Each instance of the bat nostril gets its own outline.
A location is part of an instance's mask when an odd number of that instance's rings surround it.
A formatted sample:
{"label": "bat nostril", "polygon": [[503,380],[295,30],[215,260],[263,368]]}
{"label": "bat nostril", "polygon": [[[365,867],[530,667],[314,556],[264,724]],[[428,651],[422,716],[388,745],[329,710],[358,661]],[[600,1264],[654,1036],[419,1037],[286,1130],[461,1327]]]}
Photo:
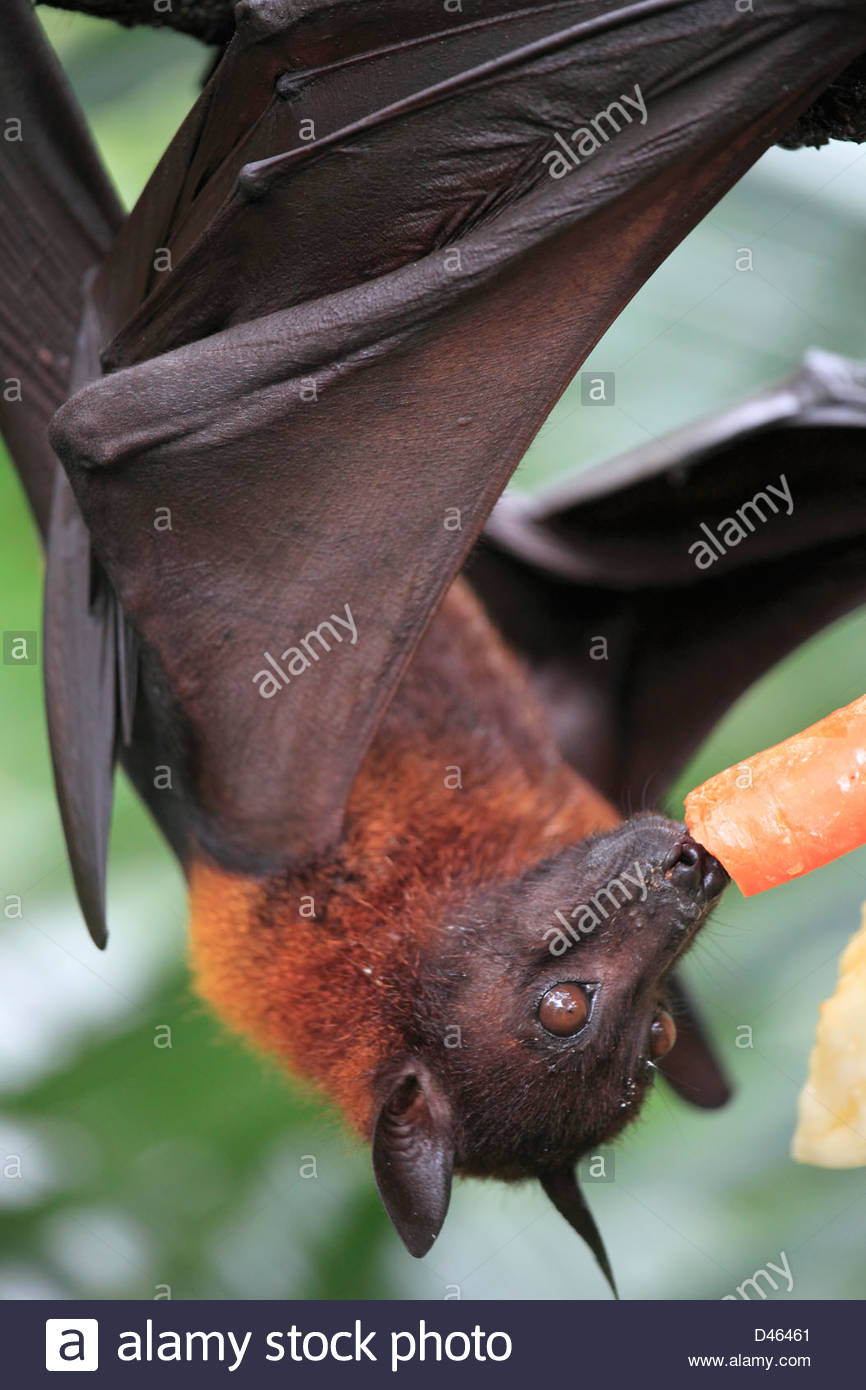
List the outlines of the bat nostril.
{"label": "bat nostril", "polygon": [[665,858],[663,867],[669,878],[681,889],[691,892],[700,892],[708,899],[716,898],[729,881],[728,875],[721,864],[689,835],[684,835],[676,843]]}
{"label": "bat nostril", "polygon": [[678,854],[675,863],[683,865],[688,868],[695,867],[700,863],[701,856],[701,852],[698,846],[693,843],[686,843],[681,846]]}
{"label": "bat nostril", "polygon": [[669,852],[664,861],[664,870],[675,881],[684,887],[697,886],[701,878],[701,864],[702,850],[691,837],[687,835],[681,838]]}

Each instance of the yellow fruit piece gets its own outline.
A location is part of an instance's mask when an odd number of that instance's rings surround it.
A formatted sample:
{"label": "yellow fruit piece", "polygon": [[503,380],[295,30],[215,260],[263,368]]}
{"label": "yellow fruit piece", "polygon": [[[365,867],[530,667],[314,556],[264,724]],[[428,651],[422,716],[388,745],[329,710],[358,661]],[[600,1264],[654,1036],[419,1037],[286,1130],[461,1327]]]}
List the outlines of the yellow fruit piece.
{"label": "yellow fruit piece", "polygon": [[792,1157],[801,1162],[827,1167],[852,1167],[866,1165],[866,908],[864,904],[862,925],[849,942],[841,958],[839,979],[834,995],[821,1005],[815,1043],[810,1060],[808,1079],[800,1095],[798,1121],[792,1144]]}

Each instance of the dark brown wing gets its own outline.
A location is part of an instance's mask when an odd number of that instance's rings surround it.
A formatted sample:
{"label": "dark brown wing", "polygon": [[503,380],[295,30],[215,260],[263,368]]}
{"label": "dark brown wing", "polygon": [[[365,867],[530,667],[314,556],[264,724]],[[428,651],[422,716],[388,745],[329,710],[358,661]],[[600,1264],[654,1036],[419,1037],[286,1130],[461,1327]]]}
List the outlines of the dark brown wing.
{"label": "dark brown wing", "polygon": [[5,378],[0,404],[0,428],[24,484],[47,550],[43,651],[48,722],[57,791],[78,897],[95,942],[105,944],[104,881],[112,793],[117,675],[115,633],[119,618],[113,595],[92,559],[89,537],[67,479],[49,444],[47,426],[54,412],[69,393],[100,368],[94,354],[89,373],[82,357],[75,368],[84,299],[83,276],[105,255],[122,215],[71,93],[28,2],[16,0],[5,6],[0,34],[0,83],[5,109],[20,128],[6,120],[0,169],[0,241],[3,247],[0,296],[0,377]]}
{"label": "dark brown wing", "polygon": [[676,1044],[657,1064],[664,1077],[683,1099],[701,1109],[716,1109],[725,1105],[731,1097],[732,1089],[715,1049],[704,1025],[700,1011],[679,979],[673,976],[669,982],[670,1005],[676,1024]]}
{"label": "dark brown wing", "polygon": [[[377,4],[364,27],[350,24],[356,6],[326,16],[322,5],[252,4],[243,7],[239,32],[168,161],[176,197],[170,222],[155,243],[150,210],[100,278],[99,295],[127,282],[128,259],[147,269],[150,295],[106,350],[106,364],[125,366],[221,328],[369,280],[460,240],[478,225],[500,225],[502,263],[525,249],[526,221],[511,229],[502,211],[544,188],[563,170],[562,197],[536,209],[540,221],[591,222],[602,208],[618,204],[620,236],[605,235],[604,256],[586,257],[600,281],[593,294],[586,272],[578,315],[589,329],[596,299],[615,292],[607,276],[616,268],[617,310],[645,277],[644,263],[656,265],[863,42],[862,3],[832,10],[826,5],[778,4],[770,15],[742,16],[724,0],[650,0],[617,9],[606,0],[559,0],[530,4],[494,0],[480,20],[439,10],[421,27],[416,3]],[[337,29],[332,45],[303,43],[314,22]],[[174,271],[162,275],[153,265],[155,244],[170,250]],[[177,155],[187,156],[194,133],[196,151],[182,184],[177,183]],[[339,42],[341,21],[350,25],[345,47]],[[557,135],[575,157],[572,168]]]}
{"label": "dark brown wing", "polygon": [[656,804],[710,729],[751,683],[809,636],[866,600],[866,365],[813,350],[797,373],[723,412],[586,473],[525,503],[505,497],[470,565],[469,577],[510,642],[525,655],[554,713],[564,751],[575,766],[624,809]]}
{"label": "dark brown wing", "polygon": [[[393,39],[385,23],[403,23],[413,6],[388,7],[344,59],[310,70],[292,61],[295,31],[282,24],[280,5],[251,6],[238,36],[94,287],[93,311],[112,340],[104,360],[118,371],[80,392],[58,414],[53,433],[104,565],[141,640],[146,701],[132,770],[176,844],[189,832],[226,862],[252,866],[308,860],[329,851],[339,837],[346,797],[369,740],[429,617],[526,447],[580,361],[645,277],[861,43],[861,6],[783,4],[745,24],[725,0],[647,0],[615,11],[600,2],[494,6],[486,18]],[[569,171],[555,137],[599,118],[597,150]],[[173,765],[174,792],[155,799],[143,770],[157,761]],[[145,301],[122,327],[127,267]],[[153,243],[158,233],[174,267],[160,273]],[[171,530],[155,527],[160,507],[171,514]],[[643,103],[626,122],[626,94]],[[456,507],[463,529],[445,526]]]}
{"label": "dark brown wing", "polygon": [[45,536],[58,464],[47,438],[47,422],[70,391],[70,372],[83,306],[82,277],[87,269],[102,259],[121,220],[121,211],[63,75],[33,13],[31,5],[16,0],[4,9],[0,51],[0,86],[3,92],[5,118],[0,163],[0,240],[4,249],[0,301],[0,360],[5,389],[0,394],[0,430],[18,468],[40,530]]}

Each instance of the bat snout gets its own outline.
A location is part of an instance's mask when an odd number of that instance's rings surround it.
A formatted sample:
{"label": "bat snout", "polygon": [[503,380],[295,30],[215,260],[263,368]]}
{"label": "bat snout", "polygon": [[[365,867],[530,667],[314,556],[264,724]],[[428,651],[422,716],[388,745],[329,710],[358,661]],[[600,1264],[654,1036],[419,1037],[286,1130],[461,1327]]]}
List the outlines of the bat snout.
{"label": "bat snout", "polygon": [[721,893],[730,881],[727,873],[719,861],[688,834],[684,833],[669,852],[664,861],[665,874],[676,887],[685,893],[692,894],[707,903],[713,902]]}

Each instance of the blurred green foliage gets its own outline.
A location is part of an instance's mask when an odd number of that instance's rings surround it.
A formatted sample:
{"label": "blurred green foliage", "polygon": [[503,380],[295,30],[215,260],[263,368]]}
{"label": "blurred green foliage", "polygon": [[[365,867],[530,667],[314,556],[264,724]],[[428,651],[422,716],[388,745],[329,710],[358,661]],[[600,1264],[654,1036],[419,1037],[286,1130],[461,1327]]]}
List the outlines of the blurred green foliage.
{"label": "blurred green foliage", "polygon": [[[380,1208],[366,1156],[325,1106],[225,1034],[191,996],[184,963],[183,888],[167,850],[125,784],[119,783],[113,838],[109,909],[114,936],[104,957],[91,948],[76,912],[53,797],[37,665],[1,668],[0,905],[20,895],[23,919],[0,918],[0,1291],[3,1297],[606,1297],[605,1287],[584,1250],[535,1189],[459,1183],[443,1236],[423,1263],[406,1256]],[[861,1298],[865,1291],[866,1173],[811,1170],[790,1163],[787,1151],[820,1001],[833,989],[838,956],[866,897],[866,852],[860,851],[808,878],[746,903],[732,889],[687,964],[739,1089],[731,1107],[715,1116],[692,1112],[660,1085],[640,1121],[616,1150],[615,1181],[589,1187],[626,1298],[718,1298],[785,1250],[799,1297]],[[526,487],[606,457],[727,402],[792,368],[808,344],[866,357],[862,311],[863,247],[865,154],[847,146],[769,155],[657,273],[599,345],[587,367],[616,372],[616,406],[582,409],[576,386],[565,393],[520,471]],[[193,98],[210,57],[191,40],[42,10],[125,201],[133,200]],[[670,802],[705,775],[781,738],[863,692],[866,615],[860,614],[822,635],[747,694],[703,748]],[[18,485],[6,468],[0,475],[2,628],[38,630],[42,561]],[[734,269],[742,247],[753,250],[753,272]],[[753,1030],[753,1047],[736,1046],[744,1024]]]}

